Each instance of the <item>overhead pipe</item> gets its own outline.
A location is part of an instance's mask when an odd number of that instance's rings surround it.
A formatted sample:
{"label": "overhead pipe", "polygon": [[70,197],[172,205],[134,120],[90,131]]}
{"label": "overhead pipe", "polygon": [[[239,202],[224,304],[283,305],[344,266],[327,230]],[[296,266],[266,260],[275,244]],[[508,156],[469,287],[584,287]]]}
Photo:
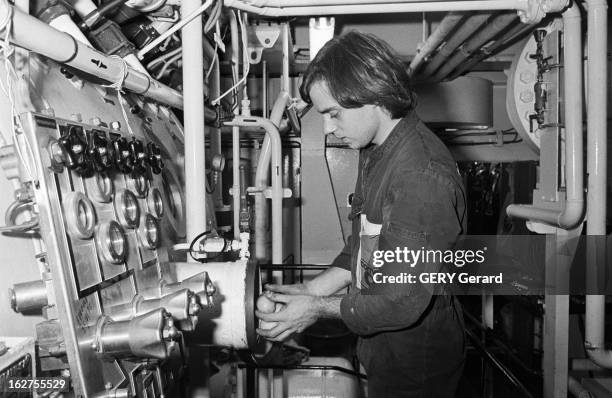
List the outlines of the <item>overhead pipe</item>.
{"label": "overhead pipe", "polygon": [[465,16],[465,13],[451,12],[446,14],[435,30],[427,39],[420,48],[415,56],[411,61],[408,70],[409,75],[413,75],[415,71],[419,68],[423,61],[428,58],[431,53],[439,46],[446,37],[459,23]]}
{"label": "overhead pipe", "polygon": [[[282,244],[283,240],[282,207],[283,194],[282,179],[282,143],[279,132],[276,127],[270,120],[259,117],[252,116],[248,117],[240,116],[236,116],[231,122],[227,122],[226,125],[250,127],[248,126],[255,126],[264,128],[266,132],[266,138],[270,139],[271,147],[271,161],[270,163],[272,171],[271,197],[272,203],[272,262],[278,264],[282,263]],[[256,185],[255,189],[263,191],[268,188],[267,183],[264,185]],[[257,171],[259,172],[259,166]]]}
{"label": "overhead pipe", "polygon": [[329,0],[329,5],[323,5],[292,7],[293,0],[278,0],[280,5],[276,7],[260,7],[248,4],[240,0],[226,0],[223,5],[262,16],[275,17],[305,16],[346,14],[370,14],[412,12],[434,12],[480,10],[516,10],[523,23],[538,23],[549,12],[559,12],[567,5],[569,0],[548,0],[541,2],[537,0],[485,0],[463,1],[409,2],[387,2],[387,0],[371,0],[366,4],[334,5],[336,0]]}
{"label": "overhead pipe", "polygon": [[500,52],[517,41],[522,39],[534,30],[534,26],[530,25],[518,24],[505,33],[491,45],[480,49],[480,53],[474,56],[468,61],[463,63],[451,74],[447,76],[448,80],[452,80],[472,69],[472,67],[487,58],[491,57]]}
{"label": "overhead pipe", "polygon": [[[607,165],[607,114],[606,110],[607,98],[607,4],[605,0],[587,0],[586,4],[588,12],[587,59],[588,70],[587,93],[588,97],[587,122],[588,135],[587,140],[587,164],[589,176],[588,181],[587,208],[587,286],[592,280],[597,278],[597,268],[606,265],[601,263],[601,259],[595,258],[596,250],[589,250],[589,246],[594,243],[592,238],[606,236],[606,201],[607,179],[606,169]],[[586,295],[585,331],[585,346],[588,357],[597,365],[607,368],[612,368],[612,351],[605,349],[605,295]]]}
{"label": "overhead pipe", "polygon": [[477,32],[464,43],[458,49],[437,71],[430,79],[437,81],[444,79],[448,75],[456,68],[463,63],[475,52],[501,32],[508,28],[512,24],[518,22],[518,17],[512,13],[504,13],[497,16],[482,29]]}
{"label": "overhead pipe", "polygon": [[[203,40],[203,26],[201,18],[195,18],[182,28],[183,80],[184,111],[185,181],[186,203],[186,228],[187,242],[191,242],[196,237],[207,230],[205,156],[205,126]],[[186,16],[198,8],[200,1],[183,1],[181,5],[181,15]]]}
{"label": "overhead pipe", "polygon": [[488,12],[483,13],[479,13],[469,16],[462,24],[459,28],[437,52],[434,56],[430,58],[419,76],[424,78],[433,75],[436,71],[461,44],[477,31],[485,26],[486,23],[493,14]]}
{"label": "overhead pipe", "polygon": [[[563,14],[564,34],[563,78],[565,87],[564,104],[565,126],[565,152],[566,200],[564,209],[560,211],[541,208],[531,205],[508,205],[507,214],[511,216],[551,224],[560,228],[569,229],[576,227],[582,221],[584,212],[583,159],[583,126],[582,111],[583,107],[582,94],[582,65],[581,18],[578,6],[574,3],[571,8],[567,9]],[[589,102],[589,113],[592,121],[591,107],[597,102]],[[603,115],[605,120],[605,95],[603,105]],[[601,69],[594,69],[593,74],[601,73]],[[604,62],[602,66],[605,70],[605,50],[604,53]],[[593,177],[589,176],[589,186]],[[593,78],[589,72],[589,79]],[[605,88],[605,84],[598,83]]]}
{"label": "overhead pipe", "polygon": [[[75,68],[85,73],[99,77],[111,83],[122,82],[122,87],[133,92],[170,106],[183,109],[183,98],[181,93],[166,86],[129,66],[125,65],[125,61],[102,53],[80,42],[67,33],[58,30],[10,5],[7,0],[0,0],[0,21],[12,18],[12,29],[9,35],[10,41],[15,45],[40,54],[55,61]],[[6,25],[0,25],[2,34]]]}

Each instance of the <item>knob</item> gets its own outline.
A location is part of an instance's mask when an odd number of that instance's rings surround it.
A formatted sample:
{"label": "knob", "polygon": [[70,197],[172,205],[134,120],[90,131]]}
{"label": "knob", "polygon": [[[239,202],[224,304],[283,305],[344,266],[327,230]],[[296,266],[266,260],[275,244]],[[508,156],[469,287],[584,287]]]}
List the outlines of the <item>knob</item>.
{"label": "knob", "polygon": [[87,149],[88,156],[91,160],[93,169],[98,172],[102,172],[114,166],[113,158],[113,152],[104,132],[99,130],[92,130],[88,150]]}
{"label": "knob", "polygon": [[144,145],[142,141],[135,138],[131,138],[133,139],[129,142],[129,147],[131,155],[134,161],[133,173],[138,175],[145,174],[147,170],[148,164],[148,158]]}
{"label": "knob", "polygon": [[68,125],[61,136],[58,141],[59,146],[63,154],[63,162],[66,167],[81,174],[89,174],[92,170],[91,163],[87,155],[87,143],[82,126]]}
{"label": "knob", "polygon": [[155,174],[160,174],[164,168],[164,164],[162,158],[161,151],[160,147],[150,141],[147,146],[148,161],[152,171]]}
{"label": "knob", "polygon": [[134,167],[134,159],[130,150],[129,141],[123,137],[119,137],[112,141],[113,156],[115,165],[118,170],[122,173],[126,174],[132,172]]}

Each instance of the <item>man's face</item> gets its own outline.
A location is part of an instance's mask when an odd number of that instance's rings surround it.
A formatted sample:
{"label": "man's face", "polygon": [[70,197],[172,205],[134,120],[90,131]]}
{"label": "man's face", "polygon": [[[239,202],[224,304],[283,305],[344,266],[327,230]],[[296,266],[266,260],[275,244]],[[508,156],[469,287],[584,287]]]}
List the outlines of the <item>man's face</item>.
{"label": "man's face", "polygon": [[314,107],[317,111],[323,115],[324,121],[324,134],[333,134],[347,144],[353,149],[359,149],[368,145],[373,141],[379,127],[379,116],[375,105],[365,105],[359,108],[344,108],[334,99],[330,93],[326,82],[322,81],[317,81],[312,86],[309,93]]}

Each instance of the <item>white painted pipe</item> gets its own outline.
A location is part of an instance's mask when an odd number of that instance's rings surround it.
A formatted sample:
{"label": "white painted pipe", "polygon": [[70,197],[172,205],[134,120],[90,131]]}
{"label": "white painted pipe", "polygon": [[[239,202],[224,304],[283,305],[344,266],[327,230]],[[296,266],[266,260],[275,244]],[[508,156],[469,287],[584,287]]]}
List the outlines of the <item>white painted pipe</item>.
{"label": "white painted pipe", "polygon": [[449,39],[445,42],[444,46],[431,57],[419,75],[422,77],[427,77],[435,73],[437,69],[441,66],[462,43],[474,34],[480,29],[486,27],[486,22],[494,13],[478,13],[468,17],[458,28]]}
{"label": "white painted pipe", "polygon": [[281,87],[281,91],[285,91],[291,95],[291,90],[289,70],[289,24],[286,22],[281,25],[282,45],[282,66]]}
{"label": "white painted pipe", "polygon": [[[203,36],[202,18],[195,18],[183,27],[182,32],[183,77],[184,113],[185,159],[186,223],[187,242],[191,242],[197,235],[207,230],[206,209],[205,143],[204,89]],[[200,2],[187,0],[182,2],[181,9],[181,15],[186,16],[199,8]]]}
{"label": "white painted pipe", "polygon": [[69,4],[71,4],[74,9],[79,16],[83,17],[89,15],[97,10],[97,6],[90,0],[68,0]]}
{"label": "white painted pipe", "polygon": [[89,74],[99,77],[112,83],[120,81],[126,71],[123,87],[133,92],[171,106],[179,108],[183,108],[183,99],[180,93],[152,79],[148,76],[135,70],[128,66],[126,70],[123,60],[108,56],[78,41],[68,34],[60,31],[8,4],[7,0],[0,0],[0,21],[7,18],[12,17],[12,30],[9,39],[14,44],[45,56],[60,63],[68,65]]}
{"label": "white painted pipe", "polygon": [[[263,194],[255,194],[255,251],[258,259],[267,259],[266,248],[266,231],[267,209],[266,200]],[[261,189],[268,186],[268,176],[270,168],[271,150],[271,144],[270,137],[266,135],[261,146],[255,178],[255,187]],[[278,96],[272,109],[270,120],[275,126],[279,126],[285,109],[291,101],[290,95],[285,91],[281,91]]]}
{"label": "white painted pipe", "polygon": [[409,74],[412,75],[417,70],[424,60],[428,58],[431,53],[439,46],[446,37],[457,25],[463,18],[465,14],[454,12],[446,14],[445,16],[435,30],[427,39],[421,47],[413,59],[412,59],[408,69]]}
{"label": "white painted pipe", "polygon": [[[588,17],[587,56],[588,73],[587,92],[587,126],[588,130],[587,145],[588,188],[587,201],[587,237],[606,236],[606,199],[607,177],[606,173],[607,153],[607,114],[606,110],[607,96],[607,2],[603,0],[587,0]],[[612,351],[605,349],[605,295],[586,295],[585,331],[585,347],[588,355],[597,365],[607,368],[612,368]],[[606,265],[597,262],[594,250],[589,251],[589,245],[594,242],[587,240],[587,284],[596,277],[597,268]]]}
{"label": "white painted pipe", "polygon": [[[272,182],[271,186],[272,212],[272,262],[276,264],[282,263],[282,240],[283,236],[282,227],[282,202],[283,198],[282,175],[282,142],[277,128],[270,120],[253,116],[249,117],[237,116],[230,122],[225,124],[232,125],[260,127],[265,128],[266,136],[270,140],[271,148],[271,158]],[[268,186],[255,185],[260,189],[264,189]]]}
{"label": "white painted pipe", "polygon": [[[242,195],[240,181],[240,126],[232,126],[232,177],[233,181],[232,186],[232,195],[233,221],[234,239],[240,239],[240,203]],[[231,62],[232,74],[238,82],[238,75],[240,47],[241,40],[239,35],[237,19],[234,12],[229,12],[231,40]],[[236,103],[233,110],[234,117],[239,116],[239,108]]]}
{"label": "white painted pipe", "polygon": [[70,17],[68,14],[61,14],[49,22],[49,25],[56,29],[69,34],[77,40],[86,45],[91,46],[90,42]]}
{"label": "white painted pipe", "polygon": [[348,14],[370,14],[410,12],[433,12],[479,10],[518,10],[524,12],[528,11],[529,0],[489,0],[459,1],[449,2],[448,1],[430,2],[398,3],[399,2],[377,4],[375,0],[368,3],[370,4],[352,5],[337,5],[315,6],[293,7],[280,8],[272,7],[257,7],[243,2],[239,0],[226,0],[223,5],[230,7],[257,14],[262,16],[279,17],[325,15]]}
{"label": "white painted pipe", "polygon": [[584,212],[583,157],[582,80],[582,63],[581,22],[579,8],[575,4],[563,13],[564,29],[564,43],[563,76],[565,87],[564,107],[566,144],[565,149],[566,200],[565,207],[562,211],[543,209],[530,205],[509,205],[506,213],[511,216],[547,223],[566,229],[574,228],[582,221]]}

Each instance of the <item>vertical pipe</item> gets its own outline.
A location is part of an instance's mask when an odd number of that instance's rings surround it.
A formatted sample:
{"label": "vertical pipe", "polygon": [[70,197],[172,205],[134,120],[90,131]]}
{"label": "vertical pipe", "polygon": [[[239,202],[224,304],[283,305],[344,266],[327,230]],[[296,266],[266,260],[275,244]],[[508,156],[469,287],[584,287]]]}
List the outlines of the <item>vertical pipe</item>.
{"label": "vertical pipe", "polygon": [[[587,44],[588,58],[588,79],[587,126],[588,130],[587,145],[587,164],[589,176],[588,181],[587,206],[587,283],[594,278],[598,267],[605,264],[599,264],[594,250],[589,250],[589,246],[593,244],[593,240],[605,235],[606,213],[606,204],[607,122],[606,118],[607,88],[607,2],[603,0],[587,0],[588,18],[588,40]],[[604,348],[605,316],[605,295],[586,295],[585,345],[588,356],[598,365],[608,368],[612,367],[612,352]]]}
{"label": "vertical pipe", "polygon": [[267,61],[263,60],[262,65],[262,114],[264,118],[268,118],[268,80]]}
{"label": "vertical pipe", "polygon": [[[191,242],[196,236],[207,229],[206,210],[205,143],[204,94],[203,35],[202,17],[197,17],[182,28],[183,78],[185,155],[186,226],[187,242]],[[200,6],[200,1],[186,0],[181,3],[181,16],[187,16]]]}
{"label": "vertical pipe", "polygon": [[[232,131],[232,206],[234,239],[239,240],[240,236],[240,200],[241,196],[240,183],[240,149],[239,126],[233,126]],[[232,64],[232,74],[237,82],[238,77],[240,42],[237,20],[234,12],[230,12],[230,28],[232,47],[232,54],[231,58]],[[233,116],[239,115],[239,109],[238,104],[234,104]]]}
{"label": "vertical pipe", "polygon": [[282,40],[282,68],[281,87],[281,91],[285,91],[291,95],[290,79],[289,74],[289,24],[284,22],[281,26]]}

